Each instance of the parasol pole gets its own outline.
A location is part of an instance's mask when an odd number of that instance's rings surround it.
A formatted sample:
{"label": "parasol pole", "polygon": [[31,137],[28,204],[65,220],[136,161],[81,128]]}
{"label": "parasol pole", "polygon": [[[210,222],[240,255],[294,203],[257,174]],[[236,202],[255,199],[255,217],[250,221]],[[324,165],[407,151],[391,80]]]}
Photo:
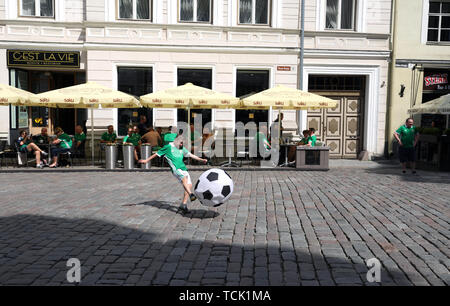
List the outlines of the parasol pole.
{"label": "parasol pole", "polygon": [[94,134],[93,117],[93,105],[91,108],[91,150],[92,166],[96,166],[94,164]]}

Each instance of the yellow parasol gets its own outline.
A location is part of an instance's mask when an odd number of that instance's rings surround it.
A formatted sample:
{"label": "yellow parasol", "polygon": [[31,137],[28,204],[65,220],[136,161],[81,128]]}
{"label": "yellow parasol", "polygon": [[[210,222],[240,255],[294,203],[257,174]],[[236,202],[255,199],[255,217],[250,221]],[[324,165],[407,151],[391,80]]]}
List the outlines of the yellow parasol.
{"label": "yellow parasol", "polygon": [[[241,104],[240,108],[245,109],[274,109],[281,110],[285,109],[302,110],[324,108],[334,108],[338,106],[337,102],[331,99],[315,94],[288,87],[283,85],[279,85],[250,96],[241,100]],[[281,120],[279,120],[278,136],[280,137],[280,130]]]}
{"label": "yellow parasol", "polygon": [[289,109],[302,110],[320,108],[332,108],[337,107],[337,102],[331,99],[322,96],[292,88],[281,85],[278,85],[274,87],[263,91],[248,97],[241,100],[241,107],[249,109],[269,109],[269,108],[281,110],[282,109]]}
{"label": "yellow parasol", "polygon": [[409,113],[414,114],[450,114],[450,94],[446,94],[438,98],[414,107],[414,108],[409,109]]}
{"label": "yellow parasol", "polygon": [[94,82],[89,82],[82,84],[63,88],[46,92],[36,95],[32,100],[48,107],[67,108],[97,108],[100,106],[103,108],[132,108],[141,107],[139,101],[133,96],[98,84]]}
{"label": "yellow parasol", "polygon": [[[154,108],[187,108],[188,112],[188,125],[190,125],[190,109],[193,108],[197,109],[210,108],[235,108],[239,106],[239,99],[223,93],[218,92],[202,87],[194,85],[191,83],[187,83],[177,87],[159,91],[157,92],[148,94],[140,97],[141,104],[145,107]],[[190,133],[190,129],[188,129],[188,138]]]}
{"label": "yellow parasol", "polygon": [[140,97],[141,104],[145,107],[156,108],[229,108],[233,108],[239,105],[239,99],[226,94],[214,91],[209,89],[194,85],[191,83],[187,83],[177,87],[159,91],[157,92],[148,94]]}
{"label": "yellow parasol", "polygon": [[35,96],[34,94],[24,90],[11,86],[3,84],[0,84],[0,106],[14,105],[17,106],[41,106],[40,102],[34,103],[30,99]]}
{"label": "yellow parasol", "polygon": [[133,96],[98,84],[94,82],[88,82],[86,83],[50,91],[35,95],[31,100],[43,106],[58,108],[91,108],[91,135],[92,139],[91,144],[92,163],[94,164],[94,140],[93,117],[93,109],[100,106],[103,108],[137,108],[141,106],[138,100]]}

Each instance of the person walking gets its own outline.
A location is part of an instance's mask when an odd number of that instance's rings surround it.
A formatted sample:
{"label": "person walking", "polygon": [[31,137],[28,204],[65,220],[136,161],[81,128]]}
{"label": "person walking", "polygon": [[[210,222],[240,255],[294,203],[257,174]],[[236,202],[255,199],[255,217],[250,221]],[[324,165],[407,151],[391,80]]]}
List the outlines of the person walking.
{"label": "person walking", "polygon": [[405,124],[399,127],[394,134],[394,138],[395,137],[399,144],[399,151],[398,151],[400,162],[402,165],[402,172],[406,174],[406,169],[407,163],[409,163],[412,171],[412,175],[416,173],[415,166],[415,161],[416,157],[415,148],[417,144],[419,138],[419,134],[416,127],[414,126],[414,122],[412,118],[408,118],[405,122]]}

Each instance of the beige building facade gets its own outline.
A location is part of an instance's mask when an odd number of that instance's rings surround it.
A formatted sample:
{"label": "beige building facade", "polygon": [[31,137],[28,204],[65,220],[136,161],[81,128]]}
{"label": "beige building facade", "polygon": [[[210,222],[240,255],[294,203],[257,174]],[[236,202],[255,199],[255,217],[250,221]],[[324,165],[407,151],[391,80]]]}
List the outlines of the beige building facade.
{"label": "beige building facade", "polygon": [[[441,1],[419,0],[410,1],[404,0],[394,0],[393,33],[393,47],[391,68],[390,72],[391,76],[388,113],[388,124],[386,132],[387,148],[388,152],[392,153],[394,149],[394,139],[393,134],[396,129],[403,124],[409,116],[408,109],[434,99],[450,92],[449,76],[450,70],[450,1]],[[414,117],[416,126],[430,127],[433,120],[437,126],[444,128],[449,125],[448,115],[418,115]]]}
{"label": "beige building facade", "polygon": [[[242,97],[280,84],[297,88],[299,81],[300,27],[300,0],[241,0],[189,1],[177,0],[145,1],[129,0],[51,1],[0,0],[0,81],[35,92],[39,92],[89,81],[93,81],[137,96],[190,82],[235,96]],[[331,156],[338,158],[356,158],[363,150],[374,156],[384,154],[385,147],[388,75],[390,55],[391,1],[353,0],[305,0],[305,51],[302,89],[328,96],[339,101],[338,109],[322,111],[284,111],[283,125],[287,133],[293,134],[310,127],[316,128],[318,137],[331,147]],[[83,111],[0,107],[0,137],[13,139],[21,128],[29,128],[34,134],[43,126],[62,126],[70,133],[76,123],[90,127],[90,113]],[[145,115],[153,126],[168,127],[188,118],[185,111],[174,109],[147,109],[137,110],[98,109],[94,111],[94,124],[98,134],[111,123],[121,136],[129,124],[137,123],[140,115]],[[202,114],[204,122],[211,122],[213,128],[235,128],[236,122],[261,121],[273,122],[277,117],[277,111],[204,110],[196,112]],[[64,58],[64,51],[80,59],[72,66],[57,57]],[[30,60],[28,51],[38,52]],[[36,60],[46,56],[48,60]]]}

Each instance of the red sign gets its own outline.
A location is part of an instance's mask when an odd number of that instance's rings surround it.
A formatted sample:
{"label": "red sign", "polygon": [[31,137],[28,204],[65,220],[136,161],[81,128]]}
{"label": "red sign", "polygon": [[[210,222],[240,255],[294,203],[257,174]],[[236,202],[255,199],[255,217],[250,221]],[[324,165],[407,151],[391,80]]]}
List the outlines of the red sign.
{"label": "red sign", "polygon": [[277,66],[277,71],[291,71],[291,67],[289,66]]}
{"label": "red sign", "polygon": [[424,81],[423,90],[426,91],[446,91],[450,90],[450,86],[448,80],[449,71],[441,69],[441,70],[434,69],[432,70],[425,69],[424,74]]}
{"label": "red sign", "polygon": [[424,77],[425,85],[427,87],[434,85],[443,84],[448,84],[448,75],[446,74],[436,74],[435,75]]}

